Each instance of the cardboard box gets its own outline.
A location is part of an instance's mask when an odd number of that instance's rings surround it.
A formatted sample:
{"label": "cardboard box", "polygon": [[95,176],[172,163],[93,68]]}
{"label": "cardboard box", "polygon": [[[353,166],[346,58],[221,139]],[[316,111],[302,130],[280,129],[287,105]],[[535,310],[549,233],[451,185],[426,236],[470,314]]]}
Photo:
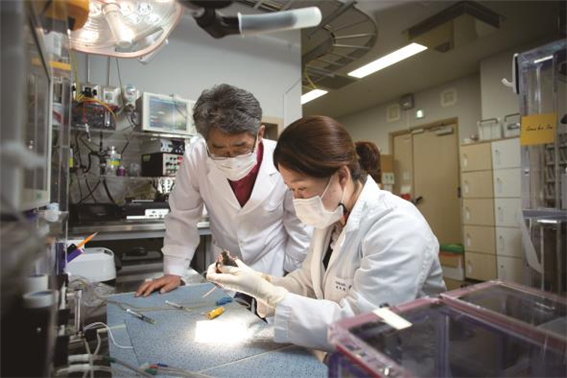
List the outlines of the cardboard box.
{"label": "cardboard box", "polygon": [[444,281],[446,285],[447,289],[447,291],[450,291],[460,289],[465,282],[464,281],[456,280],[448,278],[444,278]]}
{"label": "cardboard box", "polygon": [[465,279],[464,262],[464,256],[461,254],[452,253],[444,252],[440,252],[439,257],[443,272],[443,277],[451,279],[461,281]]}
{"label": "cardboard box", "polygon": [[388,155],[382,154],[380,157],[380,165],[382,173],[393,173],[394,171],[394,160],[392,155]]}

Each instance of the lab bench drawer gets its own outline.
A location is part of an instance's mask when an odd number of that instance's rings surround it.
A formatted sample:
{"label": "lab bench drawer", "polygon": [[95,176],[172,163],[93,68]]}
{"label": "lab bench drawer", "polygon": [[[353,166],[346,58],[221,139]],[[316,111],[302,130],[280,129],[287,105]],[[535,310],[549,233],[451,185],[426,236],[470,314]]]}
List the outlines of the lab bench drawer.
{"label": "lab bench drawer", "polygon": [[500,256],[497,256],[497,261],[498,279],[515,282],[516,283],[522,283],[522,278],[523,262],[521,258]]}
{"label": "lab bench drawer", "polygon": [[493,181],[492,170],[487,171],[479,171],[463,173],[462,176],[462,198],[494,198],[493,187]]}
{"label": "lab bench drawer", "polygon": [[505,140],[494,142],[492,142],[492,159],[493,169],[513,168],[517,168],[521,167],[520,143],[519,138],[514,138],[512,139]]}
{"label": "lab bench drawer", "polygon": [[494,226],[494,199],[463,199],[463,223],[466,225]]}
{"label": "lab bench drawer", "polygon": [[523,256],[521,233],[520,228],[496,227],[496,253],[500,256],[504,256],[520,258]]}
{"label": "lab bench drawer", "polygon": [[480,144],[468,145],[464,145],[460,147],[460,157],[461,171],[465,172],[487,170],[492,170],[492,164],[491,143],[478,143]]}
{"label": "lab bench drawer", "polygon": [[489,254],[496,254],[495,241],[495,231],[494,227],[488,226],[464,226],[464,231],[465,251],[481,252]]}
{"label": "lab bench drawer", "polygon": [[496,198],[494,202],[495,226],[514,227],[519,227],[520,223],[521,211],[521,199],[519,198],[510,199],[506,198]]}
{"label": "lab bench drawer", "polygon": [[499,169],[493,171],[494,183],[494,197],[499,198],[521,198],[521,172],[520,168],[512,168],[510,169]]}
{"label": "lab bench drawer", "polygon": [[492,255],[485,254],[472,252],[465,252],[465,267],[466,271],[465,273],[467,278],[485,281],[496,279],[497,277],[496,256]]}

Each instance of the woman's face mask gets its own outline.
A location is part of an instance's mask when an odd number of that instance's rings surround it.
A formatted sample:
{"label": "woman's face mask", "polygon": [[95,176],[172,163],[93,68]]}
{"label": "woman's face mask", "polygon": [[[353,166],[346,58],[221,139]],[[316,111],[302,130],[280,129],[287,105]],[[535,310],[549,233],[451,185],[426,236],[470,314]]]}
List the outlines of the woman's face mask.
{"label": "woman's face mask", "polygon": [[256,136],[253,149],[243,154],[232,157],[228,157],[216,156],[209,151],[209,159],[216,167],[228,180],[237,181],[243,178],[250,173],[251,170],[256,166],[257,162],[256,150],[258,138]]}
{"label": "woman's face mask", "polygon": [[317,195],[307,199],[298,198],[294,198],[293,202],[297,217],[304,223],[320,229],[325,228],[340,220],[343,215],[343,211],[344,189],[341,197],[341,201],[333,211],[329,211],[325,208],[322,200],[331,184],[333,178],[332,176],[321,196]]}

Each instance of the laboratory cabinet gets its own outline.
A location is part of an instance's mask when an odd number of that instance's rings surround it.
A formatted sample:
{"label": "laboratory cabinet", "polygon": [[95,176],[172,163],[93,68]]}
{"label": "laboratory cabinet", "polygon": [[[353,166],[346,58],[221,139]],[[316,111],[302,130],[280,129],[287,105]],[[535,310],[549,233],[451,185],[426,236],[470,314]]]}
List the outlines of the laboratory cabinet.
{"label": "laboratory cabinet", "polygon": [[494,198],[521,198],[521,177],[520,168],[510,168],[508,169],[502,169],[494,170],[493,173],[494,179],[493,186]]}
{"label": "laboratory cabinet", "polygon": [[504,256],[520,258],[522,257],[522,250],[521,233],[520,228],[514,227],[496,227],[496,251],[497,255]]}
{"label": "laboratory cabinet", "polygon": [[463,201],[464,213],[463,211],[464,223],[466,225],[477,225],[494,226],[494,201],[491,199],[464,199]]}
{"label": "laboratory cabinet", "polygon": [[[520,230],[521,206],[521,179],[519,138],[510,138],[461,146],[461,174],[463,205],[463,223],[466,267],[465,272],[467,278],[482,280],[504,278],[521,283],[521,274],[522,252],[522,246]],[[507,257],[499,263],[495,255]]]}
{"label": "laboratory cabinet", "polygon": [[466,277],[477,280],[486,281],[496,279],[497,275],[496,262],[496,256],[487,254],[472,252],[466,252],[465,257],[465,271]]}
{"label": "laboratory cabinet", "polygon": [[491,143],[493,169],[516,168],[521,167],[520,148],[520,143],[519,138],[514,138],[510,139],[496,141]]}
{"label": "laboratory cabinet", "polygon": [[460,152],[461,168],[461,172],[467,172],[488,170],[492,169],[492,162],[491,147],[490,143],[478,143],[480,144],[465,145],[461,146]]}
{"label": "laboratory cabinet", "polygon": [[521,282],[522,276],[523,263],[521,258],[501,256],[499,255],[497,258],[498,278],[503,280],[515,282]]}
{"label": "laboratory cabinet", "polygon": [[495,215],[496,219],[495,222],[496,226],[519,227],[521,214],[521,202],[520,198],[495,198]]}
{"label": "laboratory cabinet", "polygon": [[475,171],[473,172],[467,172],[462,174],[462,198],[494,198],[492,171]]}
{"label": "laboratory cabinet", "polygon": [[465,250],[470,250],[485,253],[491,254],[495,254],[496,252],[494,227],[488,226],[480,226],[464,225],[464,234]]}

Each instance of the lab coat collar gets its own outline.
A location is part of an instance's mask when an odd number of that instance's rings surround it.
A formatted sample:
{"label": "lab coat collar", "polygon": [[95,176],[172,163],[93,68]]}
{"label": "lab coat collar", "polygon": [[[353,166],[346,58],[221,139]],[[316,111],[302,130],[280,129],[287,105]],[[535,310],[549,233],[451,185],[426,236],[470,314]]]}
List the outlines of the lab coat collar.
{"label": "lab coat collar", "polygon": [[[326,276],[326,272],[329,272],[340,253],[347,235],[359,230],[361,220],[366,211],[368,200],[376,194],[380,189],[372,177],[368,176],[361,192],[350,214],[344,229],[342,231],[335,245],[335,249],[332,254],[322,282],[324,283]],[[332,227],[328,227],[329,233],[332,233]]]}
{"label": "lab coat collar", "polygon": [[249,199],[242,209],[243,214],[253,210],[259,205],[268,199],[269,195],[277,184],[277,176],[278,172],[273,162],[273,152],[275,148],[275,142],[263,139],[263,156],[261,165],[251,195]]}
{"label": "lab coat collar", "polygon": [[219,198],[221,198],[237,210],[240,210],[241,207],[230,185],[228,180],[224,174],[219,170],[211,160],[207,156],[206,160],[207,162],[208,172],[207,176],[212,188],[219,192]]}
{"label": "lab coat collar", "polygon": [[[311,268],[311,273],[313,288],[316,298],[320,299],[324,299],[323,286],[323,277],[326,272],[325,271],[322,262],[323,257],[327,250],[329,244],[332,231],[332,226],[325,229],[315,229],[312,240],[312,248],[313,252]],[[328,267],[330,267],[329,263]]]}
{"label": "lab coat collar", "polygon": [[378,186],[371,176],[369,174],[361,192],[350,214],[346,225],[344,231],[346,234],[359,229],[360,222],[365,212],[366,205],[369,199],[374,196],[376,192],[380,190]]}

